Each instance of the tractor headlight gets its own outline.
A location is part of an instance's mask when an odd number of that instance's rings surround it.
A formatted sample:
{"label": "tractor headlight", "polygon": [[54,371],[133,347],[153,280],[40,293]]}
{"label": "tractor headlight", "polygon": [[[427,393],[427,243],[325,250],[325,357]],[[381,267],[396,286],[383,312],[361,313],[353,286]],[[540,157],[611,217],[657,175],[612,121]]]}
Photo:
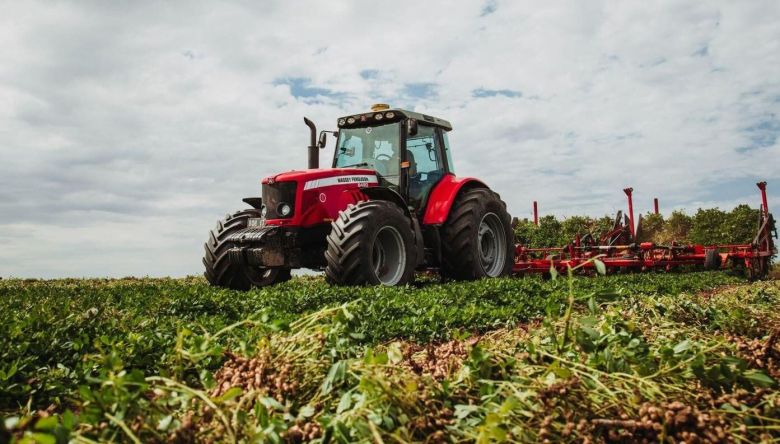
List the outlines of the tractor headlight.
{"label": "tractor headlight", "polygon": [[267,206],[263,205],[261,209],[261,217],[265,218],[267,214]]}
{"label": "tractor headlight", "polygon": [[356,119],[354,117],[350,117],[347,119],[347,123],[350,124],[350,125],[355,123]]}
{"label": "tractor headlight", "polygon": [[289,204],[285,203],[280,203],[278,207],[278,212],[280,216],[285,217],[289,216],[292,212],[292,208]]}
{"label": "tractor headlight", "polygon": [[389,119],[391,119],[395,117],[395,116],[394,112],[389,112],[385,113],[385,116]]}
{"label": "tractor headlight", "polygon": [[382,113],[378,113],[374,115],[374,118],[377,120],[382,120],[384,116]]}
{"label": "tractor headlight", "polygon": [[346,119],[342,118],[340,120],[339,118],[338,125],[341,126],[345,125],[346,121]]}

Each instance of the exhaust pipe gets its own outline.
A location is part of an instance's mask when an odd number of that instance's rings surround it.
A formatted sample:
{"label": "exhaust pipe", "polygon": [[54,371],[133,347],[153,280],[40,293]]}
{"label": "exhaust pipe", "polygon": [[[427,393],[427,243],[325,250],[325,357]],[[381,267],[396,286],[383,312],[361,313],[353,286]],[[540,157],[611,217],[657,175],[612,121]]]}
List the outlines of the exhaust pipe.
{"label": "exhaust pipe", "polygon": [[315,124],[308,118],[304,117],[305,124],[309,127],[310,131],[310,144],[308,147],[308,169],[315,169],[319,168],[319,148],[317,144],[317,132]]}

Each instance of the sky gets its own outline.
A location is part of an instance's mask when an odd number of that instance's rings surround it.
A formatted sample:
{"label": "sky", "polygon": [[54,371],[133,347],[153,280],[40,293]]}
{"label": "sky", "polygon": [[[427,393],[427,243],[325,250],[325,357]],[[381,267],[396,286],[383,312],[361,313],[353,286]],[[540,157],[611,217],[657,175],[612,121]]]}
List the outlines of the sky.
{"label": "sky", "polygon": [[[682,208],[692,215],[699,207],[731,208],[742,202],[758,207],[757,180],[769,181],[770,210],[780,205],[780,1],[516,1],[484,0],[471,2],[430,1],[80,2],[0,2],[0,277],[179,276],[201,274],[202,243],[218,218],[243,207],[242,197],[257,196],[263,176],[306,166],[308,134],[301,117],[310,116],[323,129],[335,129],[337,116],[367,111],[371,104],[380,102],[445,118],[454,125],[450,137],[457,175],[480,177],[502,196],[513,216],[531,217],[532,200],[538,200],[541,214],[599,216],[626,208],[623,187],[633,186],[637,212],[650,211],[653,197],[659,197],[663,213]],[[326,164],[333,150],[332,140],[320,157]]]}

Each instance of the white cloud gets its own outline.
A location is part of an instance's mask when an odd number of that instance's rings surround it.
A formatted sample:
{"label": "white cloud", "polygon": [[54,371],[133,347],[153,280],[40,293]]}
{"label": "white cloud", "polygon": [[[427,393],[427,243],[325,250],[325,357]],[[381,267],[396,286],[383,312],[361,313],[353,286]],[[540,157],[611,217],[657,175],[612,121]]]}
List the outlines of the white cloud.
{"label": "white cloud", "polygon": [[[660,196],[663,208],[695,208],[700,205],[732,206],[739,202],[758,203],[753,184],[758,179],[770,180],[770,196],[777,195],[780,121],[780,5],[776,2],[486,2],[333,3],[276,2],[221,4],[18,3],[6,5],[0,21],[0,219],[0,276],[182,275],[200,273],[200,245],[217,216],[241,206],[240,198],[257,193],[261,176],[305,165],[307,134],[300,117],[311,116],[324,128],[333,127],[336,116],[363,110],[378,100],[411,107],[451,120],[457,173],[483,177],[505,198],[513,215],[530,216],[530,202],[537,199],[544,214],[607,213],[624,207],[623,186],[634,186],[639,210],[650,209],[652,196]],[[309,92],[330,94],[296,98],[285,79],[308,79]],[[512,91],[491,96],[474,91]]]}

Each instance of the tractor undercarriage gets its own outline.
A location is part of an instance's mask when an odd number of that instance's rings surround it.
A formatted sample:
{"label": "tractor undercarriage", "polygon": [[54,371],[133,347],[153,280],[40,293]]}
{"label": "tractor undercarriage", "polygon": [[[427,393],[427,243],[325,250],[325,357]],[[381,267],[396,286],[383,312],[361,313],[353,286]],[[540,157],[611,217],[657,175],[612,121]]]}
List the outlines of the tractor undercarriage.
{"label": "tractor undercarriage", "polygon": [[325,249],[325,238],[330,231],[330,226],[326,225],[310,228],[303,228],[279,226],[251,226],[255,222],[263,219],[249,219],[249,226],[233,233],[225,239],[234,246],[227,251],[231,261],[244,266],[253,266],[267,268],[304,268],[321,269],[325,267],[324,253]]}

